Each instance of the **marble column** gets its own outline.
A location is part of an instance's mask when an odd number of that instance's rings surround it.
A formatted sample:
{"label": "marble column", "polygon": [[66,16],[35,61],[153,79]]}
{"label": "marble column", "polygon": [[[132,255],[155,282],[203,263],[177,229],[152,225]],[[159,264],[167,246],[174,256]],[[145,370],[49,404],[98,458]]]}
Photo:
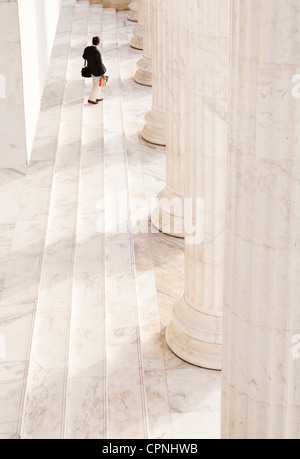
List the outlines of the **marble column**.
{"label": "marble column", "polygon": [[136,49],[143,50],[143,34],[144,36],[143,27],[143,4],[145,0],[138,0],[138,23],[134,30],[134,34],[130,41],[130,46]]}
{"label": "marble column", "polygon": [[153,73],[152,84],[152,109],[145,115],[145,124],[141,132],[142,137],[147,141],[154,144],[166,146],[166,92],[165,88],[166,68],[165,43],[165,12],[166,0],[157,0],[151,3],[151,18],[152,52],[152,69]]}
{"label": "marble column", "polygon": [[172,0],[183,23],[177,39],[184,44],[186,52],[182,58],[183,74],[185,78],[185,87],[182,93],[182,109],[185,114],[185,121],[181,128],[183,133],[185,153],[185,203],[190,202],[191,213],[189,222],[185,211],[185,282],[184,295],[174,305],[170,322],[167,328],[166,337],[169,347],[182,359],[196,365],[220,371],[222,363],[222,329],[224,294],[225,223],[228,135],[228,82],[229,60],[230,0],[186,0],[183,9],[181,0]]}
{"label": "marble column", "polygon": [[300,331],[300,121],[299,99],[293,97],[293,80],[295,75],[300,73],[300,5],[298,0],[233,0],[232,5],[232,43],[230,97],[231,110],[230,119],[230,136],[226,271],[224,321],[224,346],[222,388],[222,438],[262,438],[266,439],[299,438],[300,429],[300,362],[297,347]]}
{"label": "marble column", "polygon": [[157,206],[152,213],[151,218],[152,224],[163,233],[178,237],[184,237],[184,133],[182,128],[185,122],[185,116],[183,102],[183,94],[185,86],[185,77],[182,62],[186,52],[183,41],[179,38],[185,25],[186,15],[185,2],[166,0],[166,8],[165,21],[166,33],[165,37],[166,71],[165,81],[166,99],[166,142],[167,146],[166,159],[166,187],[157,195]]}
{"label": "marble column", "polygon": [[129,21],[136,22],[138,21],[138,0],[133,0],[129,5],[130,12],[128,14],[127,18]]}
{"label": "marble column", "polygon": [[142,58],[138,61],[137,65],[138,69],[134,76],[134,80],[138,83],[142,85],[148,86],[152,86],[152,51],[151,28],[151,8],[152,0],[143,0],[143,54]]}

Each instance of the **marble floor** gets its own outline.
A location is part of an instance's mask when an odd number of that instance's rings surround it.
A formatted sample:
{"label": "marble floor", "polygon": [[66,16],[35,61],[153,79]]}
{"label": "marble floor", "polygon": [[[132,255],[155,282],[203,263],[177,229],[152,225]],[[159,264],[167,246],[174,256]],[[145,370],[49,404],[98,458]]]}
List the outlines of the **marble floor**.
{"label": "marble floor", "polygon": [[[91,4],[87,1],[64,0],[46,83],[30,165],[27,169],[13,167],[0,170],[1,250],[0,275],[0,438],[34,438],[184,439],[220,438],[220,373],[195,367],[177,358],[167,347],[164,336],[173,302],[183,293],[183,274],[184,244],[182,240],[157,233],[151,225],[149,217],[152,200],[164,186],[166,149],[148,144],[140,136],[145,114],[151,107],[151,88],[138,85],[132,80],[141,52],[128,46],[135,24],[126,20],[127,13]],[[110,77],[108,86],[104,90],[104,101],[96,106],[87,104],[91,83],[80,78],[82,50],[93,35],[101,35],[103,59]]]}

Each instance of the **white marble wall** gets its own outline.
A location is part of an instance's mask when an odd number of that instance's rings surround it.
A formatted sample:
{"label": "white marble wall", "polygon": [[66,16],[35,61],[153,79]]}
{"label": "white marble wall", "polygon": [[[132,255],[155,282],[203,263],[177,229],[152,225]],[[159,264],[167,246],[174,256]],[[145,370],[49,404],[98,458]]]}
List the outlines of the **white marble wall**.
{"label": "white marble wall", "polygon": [[0,166],[22,165],[26,164],[27,151],[26,146],[26,133],[24,107],[24,91],[22,77],[22,71],[18,6],[17,1],[8,2],[0,1],[0,28],[1,32],[0,45],[0,72],[2,84],[2,96],[0,100],[0,116],[1,120],[0,127]]}
{"label": "white marble wall", "polygon": [[186,51],[182,58],[182,73],[186,87],[182,90],[181,107],[185,117],[181,127],[184,143],[185,168],[184,172],[185,186],[185,199],[189,199],[193,216],[190,226],[185,214],[185,285],[184,296],[175,304],[166,336],[168,344],[175,353],[185,360],[196,365],[214,369],[222,369],[222,325],[224,282],[224,268],[227,153],[228,99],[229,41],[230,19],[230,0],[185,0],[185,25],[179,30],[178,39]]}
{"label": "white marble wall", "polygon": [[300,416],[300,361],[296,346],[300,331],[300,124],[299,100],[293,97],[293,76],[300,73],[300,5],[298,0],[233,0],[232,5],[232,44],[230,93],[230,147],[228,200],[226,279],[225,302],[222,422],[222,437],[227,438],[299,438]]}
{"label": "white marble wall", "polygon": [[1,93],[0,114],[2,122],[0,128],[1,145],[0,156],[0,165],[25,165],[29,160],[40,108],[40,104],[50,57],[62,0],[20,0],[18,1],[0,1],[0,26],[1,30],[0,47],[0,56]]}
{"label": "white marble wall", "polygon": [[149,142],[159,145],[166,145],[166,65],[165,42],[165,12],[166,0],[158,0],[151,3],[151,28],[152,50],[152,70],[153,74],[152,83],[152,107],[145,117],[145,124],[141,132],[142,137]]}
{"label": "white marble wall", "polygon": [[33,144],[35,132],[39,114],[41,99],[42,97],[55,35],[62,2],[62,0],[18,0],[20,30],[22,65],[22,70],[24,93],[24,103],[27,145],[27,156],[29,160]]}
{"label": "white marble wall", "polygon": [[138,83],[147,86],[152,86],[152,55],[151,24],[151,16],[152,10],[151,8],[152,0],[143,0],[143,54],[142,58],[138,61],[137,65],[138,69],[134,76],[134,80]]}

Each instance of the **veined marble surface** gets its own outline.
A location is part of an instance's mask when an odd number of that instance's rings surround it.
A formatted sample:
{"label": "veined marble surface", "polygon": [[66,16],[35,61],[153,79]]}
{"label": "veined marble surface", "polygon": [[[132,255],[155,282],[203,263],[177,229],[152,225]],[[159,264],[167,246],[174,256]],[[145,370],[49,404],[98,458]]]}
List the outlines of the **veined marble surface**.
{"label": "veined marble surface", "polygon": [[300,63],[300,34],[299,23],[300,7],[299,0],[263,2],[259,0],[240,0],[232,2],[232,41],[230,83],[230,105],[228,177],[226,239],[227,245],[224,308],[224,339],[222,389],[222,437],[241,439],[300,439],[300,362],[296,344],[299,340],[300,322],[300,146],[299,134],[300,126],[299,100],[293,93],[293,77],[299,73]]}
{"label": "veined marble surface", "polygon": [[25,167],[6,168],[0,169],[0,211],[1,215],[0,238],[0,292],[2,292],[3,284],[11,247],[15,226],[17,220],[19,208],[21,201],[24,184],[26,168]]}
{"label": "veined marble surface", "polygon": [[[218,438],[220,413],[220,374],[192,366],[177,358],[166,345],[164,334],[174,300],[183,293],[183,240],[156,233],[149,221],[149,203],[165,185],[165,149],[146,143],[140,136],[145,114],[151,103],[151,88],[138,85],[132,79],[142,52],[129,47],[134,25],[126,20],[126,13],[82,2],[76,4],[70,55],[67,68],[66,54],[70,43],[72,0],[63,2],[62,18],[55,44],[62,43],[62,49],[54,48],[55,66],[67,70],[67,84],[63,87],[65,76],[63,71],[53,80],[54,68],[50,67],[33,153],[33,161],[27,171],[20,209],[15,218],[17,222],[11,250],[6,249],[8,264],[0,307],[1,334],[5,337],[7,356],[0,355],[0,437],[51,438]],[[77,56],[88,35],[95,35],[97,31],[103,38],[103,58],[110,77],[108,86],[103,91],[105,100],[96,107],[85,103],[90,89],[90,81],[82,82],[80,75],[81,58]],[[129,212],[125,223],[146,228],[148,232],[127,231],[121,234],[111,233],[113,211],[110,197],[119,197],[120,190],[127,200]]]}

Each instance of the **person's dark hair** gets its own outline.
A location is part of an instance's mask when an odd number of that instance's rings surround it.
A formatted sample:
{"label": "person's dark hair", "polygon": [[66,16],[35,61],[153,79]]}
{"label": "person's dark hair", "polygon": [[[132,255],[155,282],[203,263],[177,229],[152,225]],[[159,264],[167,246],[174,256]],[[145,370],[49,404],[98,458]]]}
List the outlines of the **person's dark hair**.
{"label": "person's dark hair", "polygon": [[96,37],[93,37],[92,41],[93,45],[97,46],[97,44],[98,46],[100,42],[100,38],[98,36],[94,36]]}

